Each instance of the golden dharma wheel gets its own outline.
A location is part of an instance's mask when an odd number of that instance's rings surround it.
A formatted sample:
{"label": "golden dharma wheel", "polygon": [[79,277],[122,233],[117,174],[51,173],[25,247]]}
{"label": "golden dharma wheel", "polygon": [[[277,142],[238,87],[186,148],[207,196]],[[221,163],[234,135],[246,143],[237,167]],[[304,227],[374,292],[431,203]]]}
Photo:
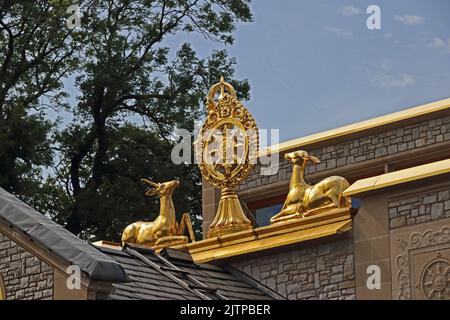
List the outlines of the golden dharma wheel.
{"label": "golden dharma wheel", "polygon": [[[196,144],[196,159],[203,177],[212,185],[221,189],[221,197],[217,214],[210,226],[208,237],[213,237],[244,230],[251,228],[251,222],[244,214],[235,189],[250,173],[257,159],[258,145],[259,140],[257,124],[253,117],[245,107],[238,101],[234,88],[221,77],[220,82],[211,87],[207,97],[207,106],[208,114],[204,124],[201,129]],[[219,92],[220,94],[216,101],[216,97]]]}
{"label": "golden dharma wheel", "polygon": [[[256,161],[258,148],[258,130],[256,122],[253,117],[243,105],[238,101],[233,87],[229,84],[224,82],[222,78],[220,83],[215,85],[210,89],[207,100],[208,115],[204,124],[200,132],[200,138],[198,147],[202,149],[197,153],[200,157],[198,162],[203,176],[210,184],[222,189],[226,187],[230,188],[235,187],[248,176]],[[220,95],[217,103],[214,99],[220,89]]]}

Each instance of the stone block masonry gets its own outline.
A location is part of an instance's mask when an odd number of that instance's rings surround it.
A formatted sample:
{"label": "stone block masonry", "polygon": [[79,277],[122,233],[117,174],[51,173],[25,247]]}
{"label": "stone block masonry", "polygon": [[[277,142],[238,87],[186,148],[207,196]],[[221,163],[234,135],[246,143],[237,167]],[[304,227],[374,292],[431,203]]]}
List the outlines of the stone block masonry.
{"label": "stone block masonry", "polygon": [[430,191],[408,196],[388,202],[389,222],[390,229],[394,229],[406,226],[419,224],[446,218],[450,218],[450,186],[439,190]]}
{"label": "stone block masonry", "polygon": [[355,300],[355,275],[354,258],[353,237],[345,238],[312,246],[310,245],[298,249],[294,249],[284,252],[264,255],[260,257],[234,263],[233,266],[286,297],[293,300],[311,299],[334,300],[338,299]]}
{"label": "stone block masonry", "polygon": [[3,279],[6,291],[6,299],[11,300],[15,299],[22,300],[49,300],[53,299],[53,282],[54,280],[52,268],[16,243],[0,233],[0,274]]}
{"label": "stone block masonry", "polygon": [[[354,138],[338,143],[318,148],[311,148],[308,146],[298,148],[306,150],[320,159],[322,163],[315,165],[308,165],[305,171],[306,175],[312,174],[365,162],[373,159],[377,159],[396,154],[413,150],[419,150],[426,147],[446,141],[450,141],[450,116],[446,116],[429,120],[358,138]],[[260,175],[260,168],[258,164],[251,174],[239,188],[240,191],[283,181],[288,181],[292,173],[292,163],[280,157],[280,167],[276,174],[269,176]]]}

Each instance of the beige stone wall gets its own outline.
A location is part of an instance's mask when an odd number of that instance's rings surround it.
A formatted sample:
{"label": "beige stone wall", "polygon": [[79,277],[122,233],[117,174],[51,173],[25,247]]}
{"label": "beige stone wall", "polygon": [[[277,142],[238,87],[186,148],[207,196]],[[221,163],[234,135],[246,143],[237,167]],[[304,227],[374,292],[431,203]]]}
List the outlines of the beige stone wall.
{"label": "beige stone wall", "polygon": [[355,277],[353,245],[353,238],[351,232],[345,238],[333,239],[324,243],[318,243],[312,244],[304,243],[301,247],[283,252],[268,254],[262,252],[258,258],[247,259],[231,264],[235,267],[289,299],[295,300],[310,299],[355,299]]}
{"label": "beige stone wall", "polygon": [[217,211],[219,199],[220,199],[220,191],[216,188],[211,185],[204,179],[202,179],[202,213],[203,217],[202,226],[202,232],[203,238],[206,238],[209,228],[209,226],[212,222]]}
{"label": "beige stone wall", "polygon": [[430,181],[426,181],[406,190],[402,188],[395,192],[388,202],[389,215],[392,292],[392,299],[439,299],[450,300],[450,185],[446,176]]}
{"label": "beige stone wall", "polygon": [[398,199],[394,200],[388,202],[389,218],[389,224],[391,229],[394,229],[410,225],[414,225],[437,220],[444,218],[450,218],[450,191],[448,187],[444,187],[441,189],[433,190],[416,194],[409,195],[405,195]]}
{"label": "beige stone wall", "polygon": [[[450,116],[446,116],[435,119],[424,121],[419,123],[356,138],[351,138],[339,143],[335,143],[318,148],[311,148],[307,146],[303,148],[321,160],[320,164],[306,166],[306,175],[309,175],[363,163],[372,160],[408,152],[417,150],[444,142],[450,141]],[[289,180],[292,172],[292,164],[283,158],[280,161],[280,167],[277,174],[270,176],[261,176],[259,166],[254,169],[252,173],[240,187],[239,190],[242,191],[260,186]]]}
{"label": "beige stone wall", "polygon": [[10,300],[14,299],[25,300],[37,299],[42,300],[49,300],[53,299],[53,270],[49,265],[39,259],[12,240],[0,233],[0,273],[4,282],[6,293],[6,299]]}
{"label": "beige stone wall", "polygon": [[[379,299],[386,299],[390,300],[392,298],[391,291],[392,286],[391,275],[391,267],[390,244],[389,223],[387,205],[387,193],[382,193],[377,195],[371,195],[362,199],[363,204],[356,215],[353,222],[354,230],[355,263],[356,279],[356,295],[357,299],[368,299],[372,300]],[[380,289],[370,290],[367,286],[367,282],[369,275],[367,272],[369,266],[377,265],[380,269]]]}
{"label": "beige stone wall", "polygon": [[[363,196],[363,205],[354,220],[356,280],[356,299],[443,299],[450,300],[450,272],[450,223],[449,210],[450,186],[447,175],[436,178],[409,183],[394,187],[388,188]],[[366,268],[371,265],[380,266],[381,276],[381,289],[368,290],[366,283],[368,276]]]}

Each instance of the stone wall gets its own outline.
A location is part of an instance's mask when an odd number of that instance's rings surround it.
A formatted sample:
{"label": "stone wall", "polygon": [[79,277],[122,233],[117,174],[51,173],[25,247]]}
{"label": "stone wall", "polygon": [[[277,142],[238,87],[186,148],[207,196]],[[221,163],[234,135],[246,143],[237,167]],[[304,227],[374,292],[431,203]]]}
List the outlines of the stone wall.
{"label": "stone wall", "polygon": [[[354,218],[354,233],[356,284],[356,291],[357,299],[450,299],[450,282],[446,287],[440,288],[439,275],[445,276],[445,266],[450,264],[450,186],[448,182],[448,175],[442,175],[429,179],[425,179],[412,183],[406,183],[362,194],[362,206]],[[367,268],[374,265],[380,267],[380,289],[372,290],[367,287]],[[430,282],[430,278],[433,274],[439,276]],[[441,266],[441,262],[443,267],[438,270],[434,269],[437,265]],[[428,269],[434,273],[428,274]]]}
{"label": "stone wall", "polygon": [[280,253],[267,254],[260,257],[234,263],[233,266],[251,276],[260,282],[278,292],[289,299],[355,299],[355,277],[354,258],[353,239],[350,235],[346,238],[320,244],[310,245]]}
{"label": "stone wall", "polygon": [[[306,169],[306,175],[351,165],[395,154],[412,150],[418,150],[422,148],[446,141],[450,141],[450,116],[446,116],[438,118],[366,136],[355,139],[353,138],[343,142],[314,149],[305,146],[304,149],[317,157],[321,160],[320,164],[312,165],[308,165]],[[283,158],[280,161],[280,166],[277,173],[270,176],[264,176],[260,174],[260,167],[257,165],[251,174],[239,188],[240,192],[241,191],[264,185],[289,180],[292,172],[292,164]]]}
{"label": "stone wall", "polygon": [[36,257],[16,243],[0,233],[0,274],[3,279],[6,291],[6,296],[7,300],[18,299],[32,300],[30,299],[51,300],[53,297],[53,270],[47,264]]}
{"label": "stone wall", "polygon": [[394,229],[406,226],[418,224],[446,218],[450,218],[450,191],[448,187],[446,188],[403,197],[403,198],[388,202],[389,218],[389,223],[390,229]]}

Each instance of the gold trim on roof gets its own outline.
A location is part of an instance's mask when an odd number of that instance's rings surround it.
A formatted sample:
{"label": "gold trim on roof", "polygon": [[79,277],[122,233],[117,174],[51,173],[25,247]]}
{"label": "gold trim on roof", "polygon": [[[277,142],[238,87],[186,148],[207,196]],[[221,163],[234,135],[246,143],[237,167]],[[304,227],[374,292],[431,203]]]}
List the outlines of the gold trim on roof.
{"label": "gold trim on roof", "polygon": [[338,128],[321,132],[291,140],[259,150],[258,157],[278,152],[281,153],[316,143],[344,136],[353,134],[381,126],[429,114],[450,108],[450,98],[441,100],[422,105],[386,115],[351,124]]}
{"label": "gold trim on roof", "polygon": [[450,173],[450,159],[447,159],[427,164],[396,171],[364,179],[359,180],[354,183],[344,191],[344,196],[354,196],[362,193],[400,184],[431,177],[443,174]]}
{"label": "gold trim on roof", "polygon": [[267,226],[226,235],[216,238],[212,238],[181,246],[175,247],[180,249],[184,248],[188,250],[192,256],[195,262],[200,263],[225,259],[237,256],[299,243],[311,240],[339,234],[349,231],[352,227],[352,209],[346,208],[332,209],[326,212],[313,216],[293,221],[287,221]]}

